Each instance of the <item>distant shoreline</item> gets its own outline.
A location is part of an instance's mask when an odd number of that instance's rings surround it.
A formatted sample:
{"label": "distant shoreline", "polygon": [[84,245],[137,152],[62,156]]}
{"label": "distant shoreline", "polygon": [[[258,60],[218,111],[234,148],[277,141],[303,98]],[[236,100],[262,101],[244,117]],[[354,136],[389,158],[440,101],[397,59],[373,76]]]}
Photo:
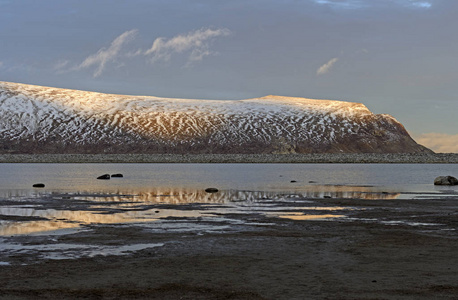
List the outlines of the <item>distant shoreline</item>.
{"label": "distant shoreline", "polygon": [[458,153],[441,153],[439,154],[191,154],[187,155],[173,154],[0,154],[0,163],[430,163],[434,164],[443,163],[458,163]]}

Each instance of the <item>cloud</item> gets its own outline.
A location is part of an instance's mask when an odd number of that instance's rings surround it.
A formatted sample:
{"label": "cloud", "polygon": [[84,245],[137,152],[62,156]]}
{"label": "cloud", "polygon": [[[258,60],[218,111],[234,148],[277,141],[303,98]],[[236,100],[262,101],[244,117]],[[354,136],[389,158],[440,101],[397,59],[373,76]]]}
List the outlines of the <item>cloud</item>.
{"label": "cloud", "polygon": [[432,3],[427,1],[423,1],[411,0],[407,1],[403,0],[402,2],[406,2],[403,4],[407,6],[412,6],[418,8],[430,8],[432,7]]}
{"label": "cloud", "polygon": [[397,5],[407,7],[419,8],[428,9],[432,7],[432,2],[423,0],[394,0],[390,1],[382,0],[377,1],[351,0],[313,0],[316,4],[329,6],[334,9],[361,9],[365,8],[376,7],[380,8],[393,5]]}
{"label": "cloud", "polygon": [[66,71],[66,69],[70,61],[66,60],[60,60],[55,64],[53,69],[61,73]]}
{"label": "cloud", "polygon": [[86,68],[93,66],[97,66],[93,76],[96,77],[100,76],[103,72],[107,63],[115,60],[118,56],[122,46],[132,40],[136,35],[138,31],[137,29],[132,29],[134,30],[127,31],[122,34],[115,39],[108,48],[102,48],[95,54],[89,56],[79,65],[74,69],[78,70]]}
{"label": "cloud", "polygon": [[126,54],[126,56],[130,58],[135,57],[141,55],[145,54],[144,53],[144,50],[143,49],[139,49],[135,51],[131,51]]}
{"label": "cloud", "polygon": [[316,72],[317,75],[323,75],[329,72],[330,70],[333,66],[338,60],[338,58],[333,58],[326,63],[318,68]]}
{"label": "cloud", "polygon": [[439,133],[426,133],[418,136],[417,135],[415,139],[418,143],[427,147],[438,153],[458,153],[458,134],[455,135]]}
{"label": "cloud", "polygon": [[138,33],[137,29],[130,30],[125,32],[113,40],[108,48],[102,48],[95,53],[87,57],[80,63],[75,66],[70,66],[71,62],[67,60],[60,60],[52,67],[58,74],[73,71],[77,71],[92,67],[96,67],[92,77],[98,77],[103,73],[108,63],[116,63],[118,68],[127,65],[122,59],[132,59],[139,56],[145,57],[153,63],[160,60],[166,61],[170,60],[173,55],[179,53],[185,53],[187,56],[187,66],[195,62],[201,61],[205,56],[218,54],[210,49],[211,43],[218,37],[227,36],[231,34],[230,29],[202,29],[192,31],[187,34],[179,35],[169,39],[163,38],[156,38],[150,48],[146,50],[139,48],[128,51],[121,51],[124,45],[132,41]]}
{"label": "cloud", "polygon": [[201,29],[190,32],[185,35],[178,35],[172,38],[168,39],[162,37],[155,39],[152,46],[144,52],[144,55],[151,56],[151,62],[153,63],[157,61],[169,61],[174,53],[189,53],[188,60],[188,64],[198,61],[200,61],[206,56],[214,54],[216,53],[210,50],[210,43],[216,38],[230,35],[231,31],[227,29],[223,28],[221,29]]}
{"label": "cloud", "polygon": [[348,9],[356,9],[365,7],[367,5],[360,0],[315,0],[315,3],[323,5],[327,5],[335,8]]}

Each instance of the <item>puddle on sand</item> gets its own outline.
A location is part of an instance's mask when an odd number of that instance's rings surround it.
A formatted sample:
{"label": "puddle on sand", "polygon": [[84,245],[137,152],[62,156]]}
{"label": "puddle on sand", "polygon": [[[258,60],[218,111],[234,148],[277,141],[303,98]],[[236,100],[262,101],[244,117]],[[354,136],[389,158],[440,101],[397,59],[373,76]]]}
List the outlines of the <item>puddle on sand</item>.
{"label": "puddle on sand", "polygon": [[146,191],[141,191],[136,194],[131,190],[120,190],[115,193],[99,194],[93,192],[86,194],[80,192],[72,193],[42,192],[22,197],[15,197],[0,207],[0,235],[5,236],[29,234],[47,234],[51,232],[55,234],[67,234],[65,230],[76,230],[100,224],[115,224],[154,223],[160,220],[173,218],[192,219],[202,218],[207,219],[210,215],[219,217],[226,214],[254,214],[269,215],[284,211],[305,210],[344,210],[352,208],[338,207],[316,207],[314,202],[309,197],[323,196],[325,194],[308,191],[299,193],[283,192],[240,191],[226,190],[210,193],[199,190],[163,188]]}
{"label": "puddle on sand", "polygon": [[[108,209],[104,211],[91,211],[79,210],[75,211],[69,210],[41,209],[36,210],[31,208],[26,208],[9,206],[7,207],[0,207],[0,215],[13,216],[30,217],[31,221],[16,221],[12,220],[4,221],[0,221],[0,235],[4,236],[22,234],[30,234],[34,233],[54,231],[62,229],[69,229],[81,227],[83,225],[98,224],[131,223],[140,221],[149,222],[157,220],[157,218],[153,218],[148,212],[140,211],[128,211],[120,213],[110,213]],[[42,218],[40,220],[34,221],[36,217]]]}
{"label": "puddle on sand", "polygon": [[400,221],[380,221],[380,223],[387,225],[399,225],[418,226],[444,226],[443,224],[433,223],[424,223],[418,222]]}
{"label": "puddle on sand", "polygon": [[302,214],[290,213],[292,214],[288,214],[278,215],[279,218],[281,218],[293,220],[323,220],[328,219],[343,218],[347,216],[343,215],[336,215],[328,214],[318,215]]}
{"label": "puddle on sand", "polygon": [[[358,186],[308,185],[296,187],[291,191],[257,191],[221,190],[215,193],[208,193],[202,190],[166,187],[162,188],[120,189],[104,193],[91,191],[77,191],[69,192],[45,190],[39,191],[16,190],[8,192],[9,198],[4,202],[0,201],[0,236],[6,236],[28,234],[67,234],[71,231],[83,230],[88,226],[95,226],[99,224],[118,224],[149,223],[153,224],[165,219],[201,219],[209,220],[210,216],[221,216],[231,214],[254,214],[301,220],[332,219],[341,218],[347,211],[356,209],[351,207],[325,207],[316,206],[316,200],[325,198],[378,199],[382,200],[397,199],[402,194],[381,191],[379,187]],[[338,215],[327,215],[328,211],[343,211]],[[317,212],[307,213],[307,211],[323,211],[324,214],[317,216]],[[191,220],[190,224],[197,224]]]}
{"label": "puddle on sand", "polygon": [[[133,252],[156,247],[160,247],[164,245],[163,243],[147,243],[115,246],[97,245],[68,244],[63,243],[32,245],[28,245],[13,243],[2,241],[0,244],[0,253],[2,256],[25,255],[32,255],[37,254],[42,259],[50,259],[54,260],[65,259],[72,259],[86,257],[94,257],[100,255],[104,256],[113,255],[127,255]],[[3,262],[3,265],[9,265],[9,262]]]}

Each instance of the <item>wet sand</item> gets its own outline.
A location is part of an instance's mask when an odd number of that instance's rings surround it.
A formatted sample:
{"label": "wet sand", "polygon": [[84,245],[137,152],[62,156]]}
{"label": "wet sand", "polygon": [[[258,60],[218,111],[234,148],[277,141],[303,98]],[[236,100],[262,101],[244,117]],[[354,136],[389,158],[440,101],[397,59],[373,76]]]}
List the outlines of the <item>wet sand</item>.
{"label": "wet sand", "polygon": [[[7,257],[1,257],[5,265],[0,265],[0,299],[60,298],[111,299],[458,299],[458,234],[458,196],[445,198],[402,200],[314,199],[314,205],[348,209],[330,213],[346,217],[309,220],[295,220],[257,213],[228,213],[212,218],[167,218],[168,227],[153,227],[142,224],[121,224],[87,225],[87,230],[64,235],[20,235],[5,238],[7,242],[31,246],[51,244],[100,245],[119,247],[131,244],[149,244],[153,246],[121,255],[101,255],[71,259],[45,259],[42,252],[31,253],[18,251]],[[194,210],[198,204],[182,205],[183,210]],[[303,213],[321,214],[304,208]],[[172,230],[170,224],[182,229]],[[157,210],[165,208],[157,204]],[[310,199],[296,199],[305,202]]]}

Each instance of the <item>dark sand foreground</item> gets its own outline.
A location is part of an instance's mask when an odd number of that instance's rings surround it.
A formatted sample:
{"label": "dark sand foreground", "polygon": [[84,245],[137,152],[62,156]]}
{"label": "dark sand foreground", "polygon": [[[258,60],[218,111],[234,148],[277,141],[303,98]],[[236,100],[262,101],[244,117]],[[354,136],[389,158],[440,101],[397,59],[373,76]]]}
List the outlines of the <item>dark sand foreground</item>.
{"label": "dark sand foreground", "polygon": [[[97,256],[90,258],[47,260],[37,256],[16,254],[8,259],[11,265],[0,265],[0,299],[177,299],[458,299],[458,198],[427,200],[363,200],[319,199],[317,205],[354,207],[345,213],[346,217],[311,221],[285,219],[251,213],[224,215],[241,221],[219,231],[151,231],[137,224],[125,225],[93,225],[92,230],[61,236],[13,236],[10,240],[30,245],[56,243],[122,245],[132,243],[164,243],[161,247],[148,248],[122,256]],[[211,220],[187,219],[195,224],[212,225]],[[256,225],[246,226],[247,222]]]}

